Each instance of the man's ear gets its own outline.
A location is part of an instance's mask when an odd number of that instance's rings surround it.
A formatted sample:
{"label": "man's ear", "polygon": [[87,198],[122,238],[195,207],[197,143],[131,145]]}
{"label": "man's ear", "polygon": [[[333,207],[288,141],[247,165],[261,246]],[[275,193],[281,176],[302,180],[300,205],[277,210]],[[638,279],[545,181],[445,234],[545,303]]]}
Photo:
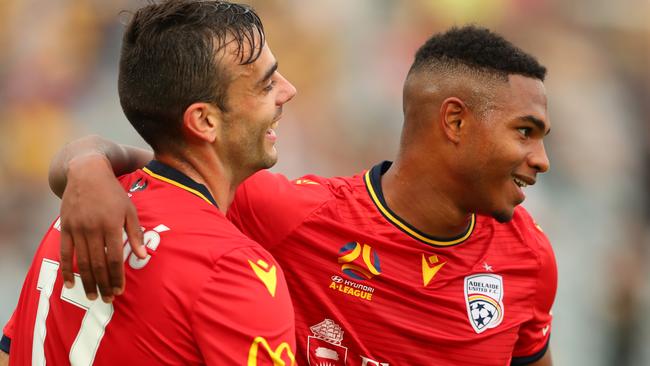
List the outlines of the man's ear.
{"label": "man's ear", "polygon": [[219,109],[208,103],[199,102],[201,103],[195,103],[188,106],[183,115],[183,129],[189,138],[193,138],[212,143],[217,139],[218,133],[218,128],[221,121],[221,112]]}
{"label": "man's ear", "polygon": [[441,102],[440,113],[440,121],[444,133],[447,138],[454,143],[459,143],[463,129],[466,125],[470,112],[466,104],[460,99],[456,97],[450,97]]}

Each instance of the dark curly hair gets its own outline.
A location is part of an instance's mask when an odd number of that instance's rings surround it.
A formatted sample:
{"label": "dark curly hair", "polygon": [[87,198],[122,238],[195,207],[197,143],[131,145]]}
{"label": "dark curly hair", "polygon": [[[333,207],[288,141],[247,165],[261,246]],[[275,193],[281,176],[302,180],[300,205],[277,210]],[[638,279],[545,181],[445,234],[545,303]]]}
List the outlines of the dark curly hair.
{"label": "dark curly hair", "polygon": [[216,54],[230,43],[236,44],[236,58],[241,65],[253,63],[260,55],[265,42],[264,28],[260,19],[250,6],[221,1],[199,0],[169,0],[161,2],[153,2],[135,12],[124,33],[120,61],[118,87],[121,105],[127,118],[142,137],[156,151],[181,145],[181,121],[184,112],[189,105],[198,102],[212,103],[223,110],[227,110],[227,93],[230,77]]}
{"label": "dark curly hair", "polygon": [[426,41],[424,45],[420,47],[416,54],[410,72],[421,69],[439,66],[450,67],[462,65],[474,70],[504,77],[511,74],[517,74],[538,79],[543,81],[546,75],[546,68],[540,64],[534,57],[521,50],[499,35],[494,33],[487,29],[471,25],[460,27],[454,27],[444,33],[436,34]]}

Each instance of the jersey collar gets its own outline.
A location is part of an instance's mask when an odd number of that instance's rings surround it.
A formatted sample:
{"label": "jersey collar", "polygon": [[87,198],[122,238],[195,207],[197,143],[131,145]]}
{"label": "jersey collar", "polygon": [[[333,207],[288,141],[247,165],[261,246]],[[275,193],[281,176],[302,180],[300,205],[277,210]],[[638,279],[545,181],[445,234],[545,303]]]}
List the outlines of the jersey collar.
{"label": "jersey collar", "polygon": [[143,171],[154,178],[173,185],[189,192],[197,196],[216,207],[218,207],[213,197],[205,186],[195,181],[179,171],[165,164],[155,160],[151,160],[143,169]]}
{"label": "jersey collar", "polygon": [[389,160],[376,165],[364,174],[364,181],[368,192],[372,200],[384,217],[392,224],[407,234],[415,239],[430,245],[437,246],[450,246],[460,244],[469,238],[475,226],[476,218],[475,214],[472,214],[470,222],[465,232],[453,238],[439,238],[428,235],[420,231],[397,215],[386,204],[381,186],[381,176],[389,169],[392,164]]}

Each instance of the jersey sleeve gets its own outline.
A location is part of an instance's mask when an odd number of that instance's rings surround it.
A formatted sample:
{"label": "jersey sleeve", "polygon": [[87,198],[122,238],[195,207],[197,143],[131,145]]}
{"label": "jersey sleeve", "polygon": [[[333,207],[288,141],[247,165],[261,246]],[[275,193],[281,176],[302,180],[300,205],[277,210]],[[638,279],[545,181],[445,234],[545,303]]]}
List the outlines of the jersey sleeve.
{"label": "jersey sleeve", "polygon": [[557,267],[555,257],[550,242],[539,226],[531,218],[529,223],[530,229],[531,246],[538,252],[539,270],[537,278],[537,292],[533,300],[532,318],[520,327],[518,340],[513,351],[512,365],[525,365],[536,361],[543,357],[549,345],[552,318],[551,309],[555,298],[557,287]]}
{"label": "jersey sleeve", "polygon": [[331,195],[327,186],[313,179],[298,179],[294,181],[290,181],[283,175],[263,170],[248,178],[237,190],[234,201],[229,208],[227,216],[242,232],[266,248],[270,248],[281,241],[297,227],[316,209],[326,202]]}
{"label": "jersey sleeve", "polygon": [[249,247],[232,251],[219,259],[214,269],[213,275],[208,279],[195,303],[192,319],[192,325],[197,343],[207,365],[293,365],[295,361],[295,337],[294,314],[287,286],[282,271],[269,254],[261,248]]}

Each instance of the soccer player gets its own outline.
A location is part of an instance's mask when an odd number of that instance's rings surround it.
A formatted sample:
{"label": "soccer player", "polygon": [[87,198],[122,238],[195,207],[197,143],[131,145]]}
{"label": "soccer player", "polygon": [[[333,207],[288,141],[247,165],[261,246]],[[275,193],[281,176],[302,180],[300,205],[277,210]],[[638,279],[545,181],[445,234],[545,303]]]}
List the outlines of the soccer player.
{"label": "soccer player", "polygon": [[[295,88],[277,72],[277,63],[266,42],[260,17],[248,6],[217,1],[197,0],[171,0],[143,7],[135,13],[124,34],[118,85],[121,104],[130,123],[154,149],[154,159],[141,169],[119,178],[119,190],[130,197],[140,216],[139,222],[127,221],[128,231],[143,231],[145,252],[137,256],[121,238],[121,229],[114,235],[110,250],[121,267],[123,261],[128,289],[116,300],[103,293],[105,301],[86,297],[81,281],[63,281],[59,269],[72,264],[60,255],[60,243],[68,234],[57,219],[43,239],[26,278],[11,324],[5,328],[5,346],[11,338],[9,362],[13,365],[173,365],[295,365],[294,313],[283,272],[269,253],[234,227],[224,216],[239,183],[259,169],[272,167],[276,161],[274,128],[281,117],[283,105],[295,95]],[[70,171],[84,164],[82,156],[69,162]],[[78,260],[79,271],[89,263]],[[98,238],[84,236],[89,244]]]}
{"label": "soccer player", "polygon": [[[266,246],[284,268],[296,311],[298,361],[315,365],[551,365],[549,346],[552,307],[557,283],[557,271],[552,248],[545,234],[520,204],[525,198],[524,188],[535,183],[537,175],[550,168],[543,141],[550,129],[543,81],[547,71],[535,59],[488,29],[469,26],[434,35],[418,51],[404,85],[404,123],[399,152],[393,163],[385,161],[356,176],[328,178],[309,175],[293,181],[267,171],[258,172],[242,184],[229,211],[229,218],[249,236]],[[121,228],[120,222],[110,221],[115,212],[104,211],[103,203],[128,202],[122,197],[96,199],[88,181],[108,193],[116,183],[88,177],[79,166],[68,168],[63,207],[85,207],[86,216],[70,212],[67,218],[78,229],[88,227],[89,218]],[[150,153],[92,138],[68,146],[62,155],[98,154],[83,165],[107,173],[102,154],[108,154],[119,173],[124,157],[141,163],[150,158]],[[91,245],[73,238],[77,252],[92,251],[104,260],[104,244],[96,242]],[[64,168],[53,167],[55,190],[62,191]],[[118,218],[122,221],[128,212],[122,209]]]}

